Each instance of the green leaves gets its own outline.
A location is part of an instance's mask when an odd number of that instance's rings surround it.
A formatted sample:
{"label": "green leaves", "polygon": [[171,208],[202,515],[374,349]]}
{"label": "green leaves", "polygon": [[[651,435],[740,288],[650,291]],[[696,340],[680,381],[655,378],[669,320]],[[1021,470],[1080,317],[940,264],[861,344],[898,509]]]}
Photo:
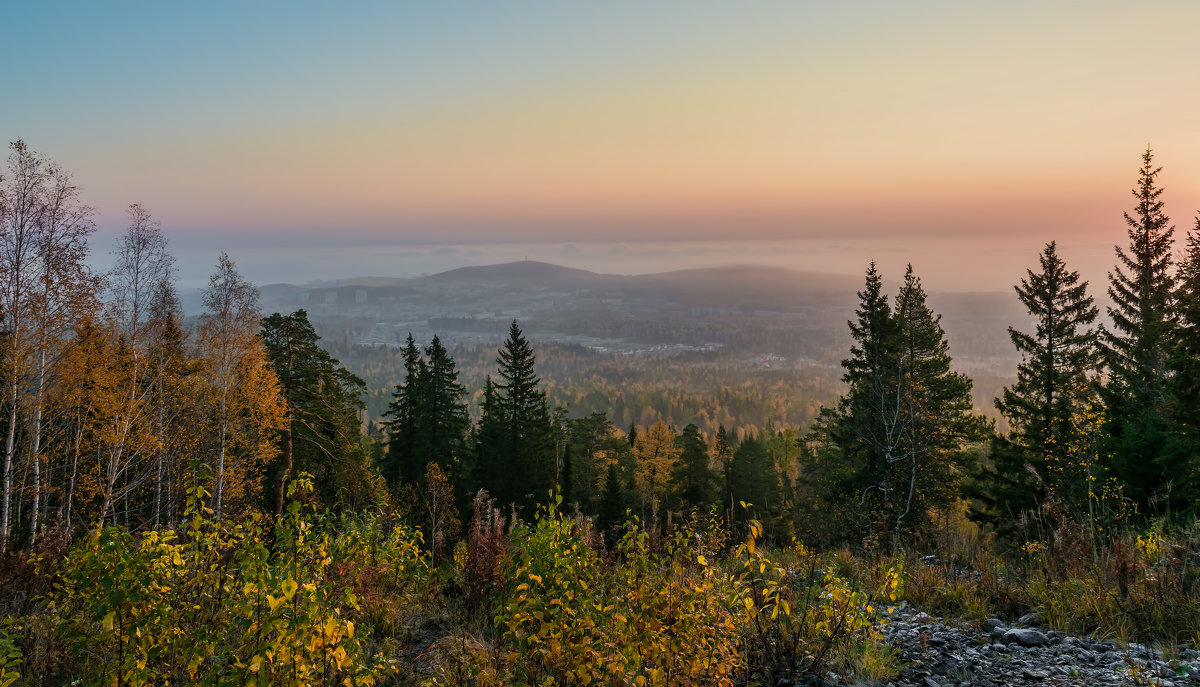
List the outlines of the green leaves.
{"label": "green leaves", "polygon": [[[122,528],[105,528],[90,535],[71,551],[62,569],[62,584],[54,596],[59,636],[72,648],[80,673],[101,681],[134,684],[324,684],[353,678],[354,684],[373,684],[392,668],[368,654],[357,626],[359,574],[339,574],[334,565],[351,565],[361,572],[371,561],[393,581],[426,575],[427,567],[420,553],[420,537],[405,528],[383,533],[374,523],[342,522],[337,534],[323,522],[304,520],[297,502],[288,513],[269,535],[266,520],[256,516],[238,525],[211,522],[197,508],[187,540],[178,543],[173,532],[149,532],[137,538]],[[303,477],[294,481],[297,494],[308,488]]]}

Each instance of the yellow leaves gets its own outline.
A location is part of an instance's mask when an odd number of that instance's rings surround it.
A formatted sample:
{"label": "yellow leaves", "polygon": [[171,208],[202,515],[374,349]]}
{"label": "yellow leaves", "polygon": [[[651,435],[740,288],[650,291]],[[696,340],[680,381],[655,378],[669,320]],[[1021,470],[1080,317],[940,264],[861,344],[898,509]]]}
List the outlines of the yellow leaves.
{"label": "yellow leaves", "polygon": [[109,611],[103,618],[101,622],[101,630],[104,632],[112,632],[114,625],[115,615],[115,611]]}
{"label": "yellow leaves", "polygon": [[288,578],[281,583],[280,587],[286,598],[291,598],[296,592],[299,586],[292,578]]}
{"label": "yellow leaves", "polygon": [[708,567],[708,563],[704,555],[697,555],[697,562],[702,566]]}

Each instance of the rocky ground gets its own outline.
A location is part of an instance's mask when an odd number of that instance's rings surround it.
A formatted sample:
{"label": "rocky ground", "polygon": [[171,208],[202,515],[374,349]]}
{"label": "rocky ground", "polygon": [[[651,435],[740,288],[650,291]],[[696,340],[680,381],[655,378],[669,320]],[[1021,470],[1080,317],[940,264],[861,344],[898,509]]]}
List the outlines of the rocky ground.
{"label": "rocky ground", "polygon": [[903,607],[896,610],[884,631],[887,638],[900,651],[905,667],[898,678],[884,684],[896,687],[998,686],[1019,685],[1158,685],[1162,687],[1181,685],[1200,685],[1200,651],[1183,649],[1171,655],[1137,644],[1122,647],[1112,642],[1072,636],[1042,628],[1036,615],[1027,615],[1012,624],[993,618],[979,624],[954,623]]}

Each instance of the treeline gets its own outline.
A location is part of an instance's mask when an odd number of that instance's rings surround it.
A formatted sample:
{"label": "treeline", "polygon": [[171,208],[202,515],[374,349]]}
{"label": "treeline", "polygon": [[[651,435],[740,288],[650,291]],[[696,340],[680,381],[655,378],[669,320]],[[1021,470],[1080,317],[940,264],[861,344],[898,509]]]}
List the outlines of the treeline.
{"label": "treeline", "polygon": [[180,522],[188,489],[201,485],[212,497],[206,505],[218,519],[237,518],[253,510],[280,511],[283,485],[293,465],[318,477],[326,504],[355,506],[378,496],[377,477],[360,437],[361,383],[316,346],[316,335],[301,314],[260,319],[255,287],[239,275],[233,262],[223,253],[203,293],[204,310],[195,326],[186,331],[174,283],[174,263],[160,224],[138,203],[128,207],[129,226],[113,248],[114,266],[101,274],[88,268],[88,240],[94,230],[93,210],[83,203],[68,171],[16,140],[0,179],[0,377],[2,388],[3,471],[0,486],[0,551],[35,546],[45,537],[65,541],[82,528],[115,523],[134,529],[170,529]]}
{"label": "treeline", "polygon": [[[701,352],[673,355],[612,355],[593,351],[581,346],[551,343],[537,345],[537,369],[552,404],[569,406],[572,417],[605,412],[619,428],[635,424],[648,426],[659,420],[678,427],[694,422],[707,436],[714,437],[719,425],[755,433],[768,427],[803,427],[815,419],[822,404],[836,398],[842,387],[837,368],[815,363],[800,365],[790,360],[774,368],[756,367],[745,362],[745,357],[725,352]],[[403,349],[329,344],[322,342],[369,383],[366,398],[369,417],[380,418],[391,401],[394,384],[403,373]],[[494,371],[497,345],[458,345],[450,349],[468,393],[469,408],[473,419],[478,420],[486,376]]]}
{"label": "treeline", "polygon": [[851,331],[855,343],[843,364],[848,391],[835,407],[827,409],[809,436],[812,462],[808,471],[812,506],[869,541],[898,543],[936,534],[937,516],[969,503],[973,517],[1016,544],[1068,527],[1084,527],[1092,537],[1152,520],[1164,526],[1194,521],[1200,480],[1200,223],[1187,235],[1182,260],[1175,264],[1173,229],[1165,212],[1152,155],[1147,149],[1134,191],[1135,207],[1125,215],[1130,245],[1116,248],[1117,264],[1109,275],[1110,327],[1096,326],[1098,311],[1086,282],[1067,267],[1051,241],[1014,291],[1035,324],[1031,332],[1009,327],[1011,343],[1022,356],[1016,381],[994,401],[1010,430],[999,436],[970,412],[970,380],[950,371],[945,339],[937,318],[927,311],[919,281],[910,270],[894,302],[881,295],[879,276],[871,266]]}
{"label": "treeline", "polygon": [[[1194,519],[1200,480],[1200,357],[1200,223],[1187,237],[1182,262],[1174,264],[1173,231],[1164,212],[1151,153],[1146,151],[1134,195],[1137,204],[1128,215],[1129,248],[1119,248],[1109,287],[1111,328],[1095,326],[1099,310],[1077,272],[1069,270],[1051,241],[1014,291],[1035,327],[1030,333],[1010,328],[1010,342],[1022,356],[1016,381],[994,400],[1009,431],[997,435],[994,424],[974,410],[972,381],[952,368],[946,334],[911,264],[895,296],[883,294],[883,277],[870,265],[850,329],[853,346],[842,364],[845,393],[802,434],[792,428],[718,428],[706,433],[696,423],[699,412],[682,427],[660,420],[618,428],[604,411],[576,418],[551,402],[533,371],[533,354],[515,322],[499,354],[497,375],[484,384],[479,423],[465,421],[464,389],[455,382],[431,391],[430,372],[446,354],[435,339],[428,365],[411,339],[405,354],[407,378],[394,392],[384,476],[393,484],[422,488],[426,457],[437,455],[439,472],[459,488],[457,502],[481,487],[527,511],[551,489],[602,525],[619,522],[629,510],[648,522],[686,511],[716,507],[732,518],[755,516],[777,540],[797,536],[815,544],[896,547],[934,539],[948,514],[965,512],[1016,544],[1072,522],[1098,532],[1153,520],[1166,524]],[[413,450],[408,430],[396,430],[406,409],[436,408],[450,403],[459,409],[452,440],[439,450]],[[419,395],[432,393],[450,400],[435,402]]]}
{"label": "treeline", "polygon": [[[1190,233],[1179,265],[1149,150],[1144,157],[1129,223],[1129,248],[1119,248],[1110,284],[1112,329],[1094,327],[1098,311],[1086,287],[1049,244],[1015,292],[1037,328],[1029,333],[1010,328],[1011,342],[1023,356],[1017,379],[995,402],[1010,431],[1002,436],[974,409],[972,381],[952,368],[946,335],[912,266],[891,298],[872,263],[849,328],[852,347],[841,365],[844,394],[825,408],[815,402],[836,392],[826,379],[789,401],[774,370],[737,381],[719,361],[700,359],[697,380],[716,384],[693,392],[663,392],[646,383],[674,369],[657,358],[624,365],[611,377],[600,376],[601,361],[578,349],[553,348],[563,367],[579,366],[579,385],[542,381],[533,349],[514,320],[487,377],[463,383],[456,360],[437,337],[422,348],[410,337],[400,356],[403,380],[390,390],[382,424],[368,422],[364,399],[377,394],[324,348],[304,311],[260,317],[253,288],[223,254],[203,295],[204,312],[190,332],[183,327],[166,239],[148,210],[133,204],[110,271],[96,275],[86,265],[92,215],[65,171],[17,141],[0,184],[0,295],[4,452],[0,541],[6,549],[34,546],[50,533],[62,539],[99,522],[141,529],[172,528],[180,521],[188,488],[203,487],[216,520],[255,511],[282,514],[288,481],[300,472],[314,475],[316,504],[337,511],[389,506],[421,523],[436,557],[462,534],[461,516],[480,488],[525,515],[552,492],[606,529],[636,513],[644,522],[667,524],[678,514],[716,509],[731,521],[755,519],[770,540],[897,547],[931,536],[941,514],[970,509],[974,518],[1018,540],[1055,519],[1107,526],[1132,516],[1170,521],[1195,517],[1200,399],[1200,224]],[[747,424],[739,413],[757,412],[766,422]]]}

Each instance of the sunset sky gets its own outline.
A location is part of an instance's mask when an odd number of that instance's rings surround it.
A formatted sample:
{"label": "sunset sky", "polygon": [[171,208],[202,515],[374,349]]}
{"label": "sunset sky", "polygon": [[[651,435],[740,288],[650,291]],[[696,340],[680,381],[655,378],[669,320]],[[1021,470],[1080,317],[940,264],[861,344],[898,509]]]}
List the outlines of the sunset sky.
{"label": "sunset sky", "polygon": [[1098,285],[1125,230],[1121,218],[1146,144],[1156,150],[1168,211],[1183,234],[1200,208],[1200,14],[1197,2],[948,2],[454,2],[163,2],[6,2],[0,32],[0,136],[23,139],[70,170],[98,212],[97,252],[104,253],[125,222],[123,207],[139,201],[160,219],[180,259],[184,281],[203,278],[223,248],[258,282],[376,274],[401,276],[524,256],[604,271],[632,273],[729,261],[773,260],[799,268],[858,272],[874,257],[894,274],[910,259],[932,288],[1005,288],[1034,263],[1042,243],[1057,238],[1067,260]]}

